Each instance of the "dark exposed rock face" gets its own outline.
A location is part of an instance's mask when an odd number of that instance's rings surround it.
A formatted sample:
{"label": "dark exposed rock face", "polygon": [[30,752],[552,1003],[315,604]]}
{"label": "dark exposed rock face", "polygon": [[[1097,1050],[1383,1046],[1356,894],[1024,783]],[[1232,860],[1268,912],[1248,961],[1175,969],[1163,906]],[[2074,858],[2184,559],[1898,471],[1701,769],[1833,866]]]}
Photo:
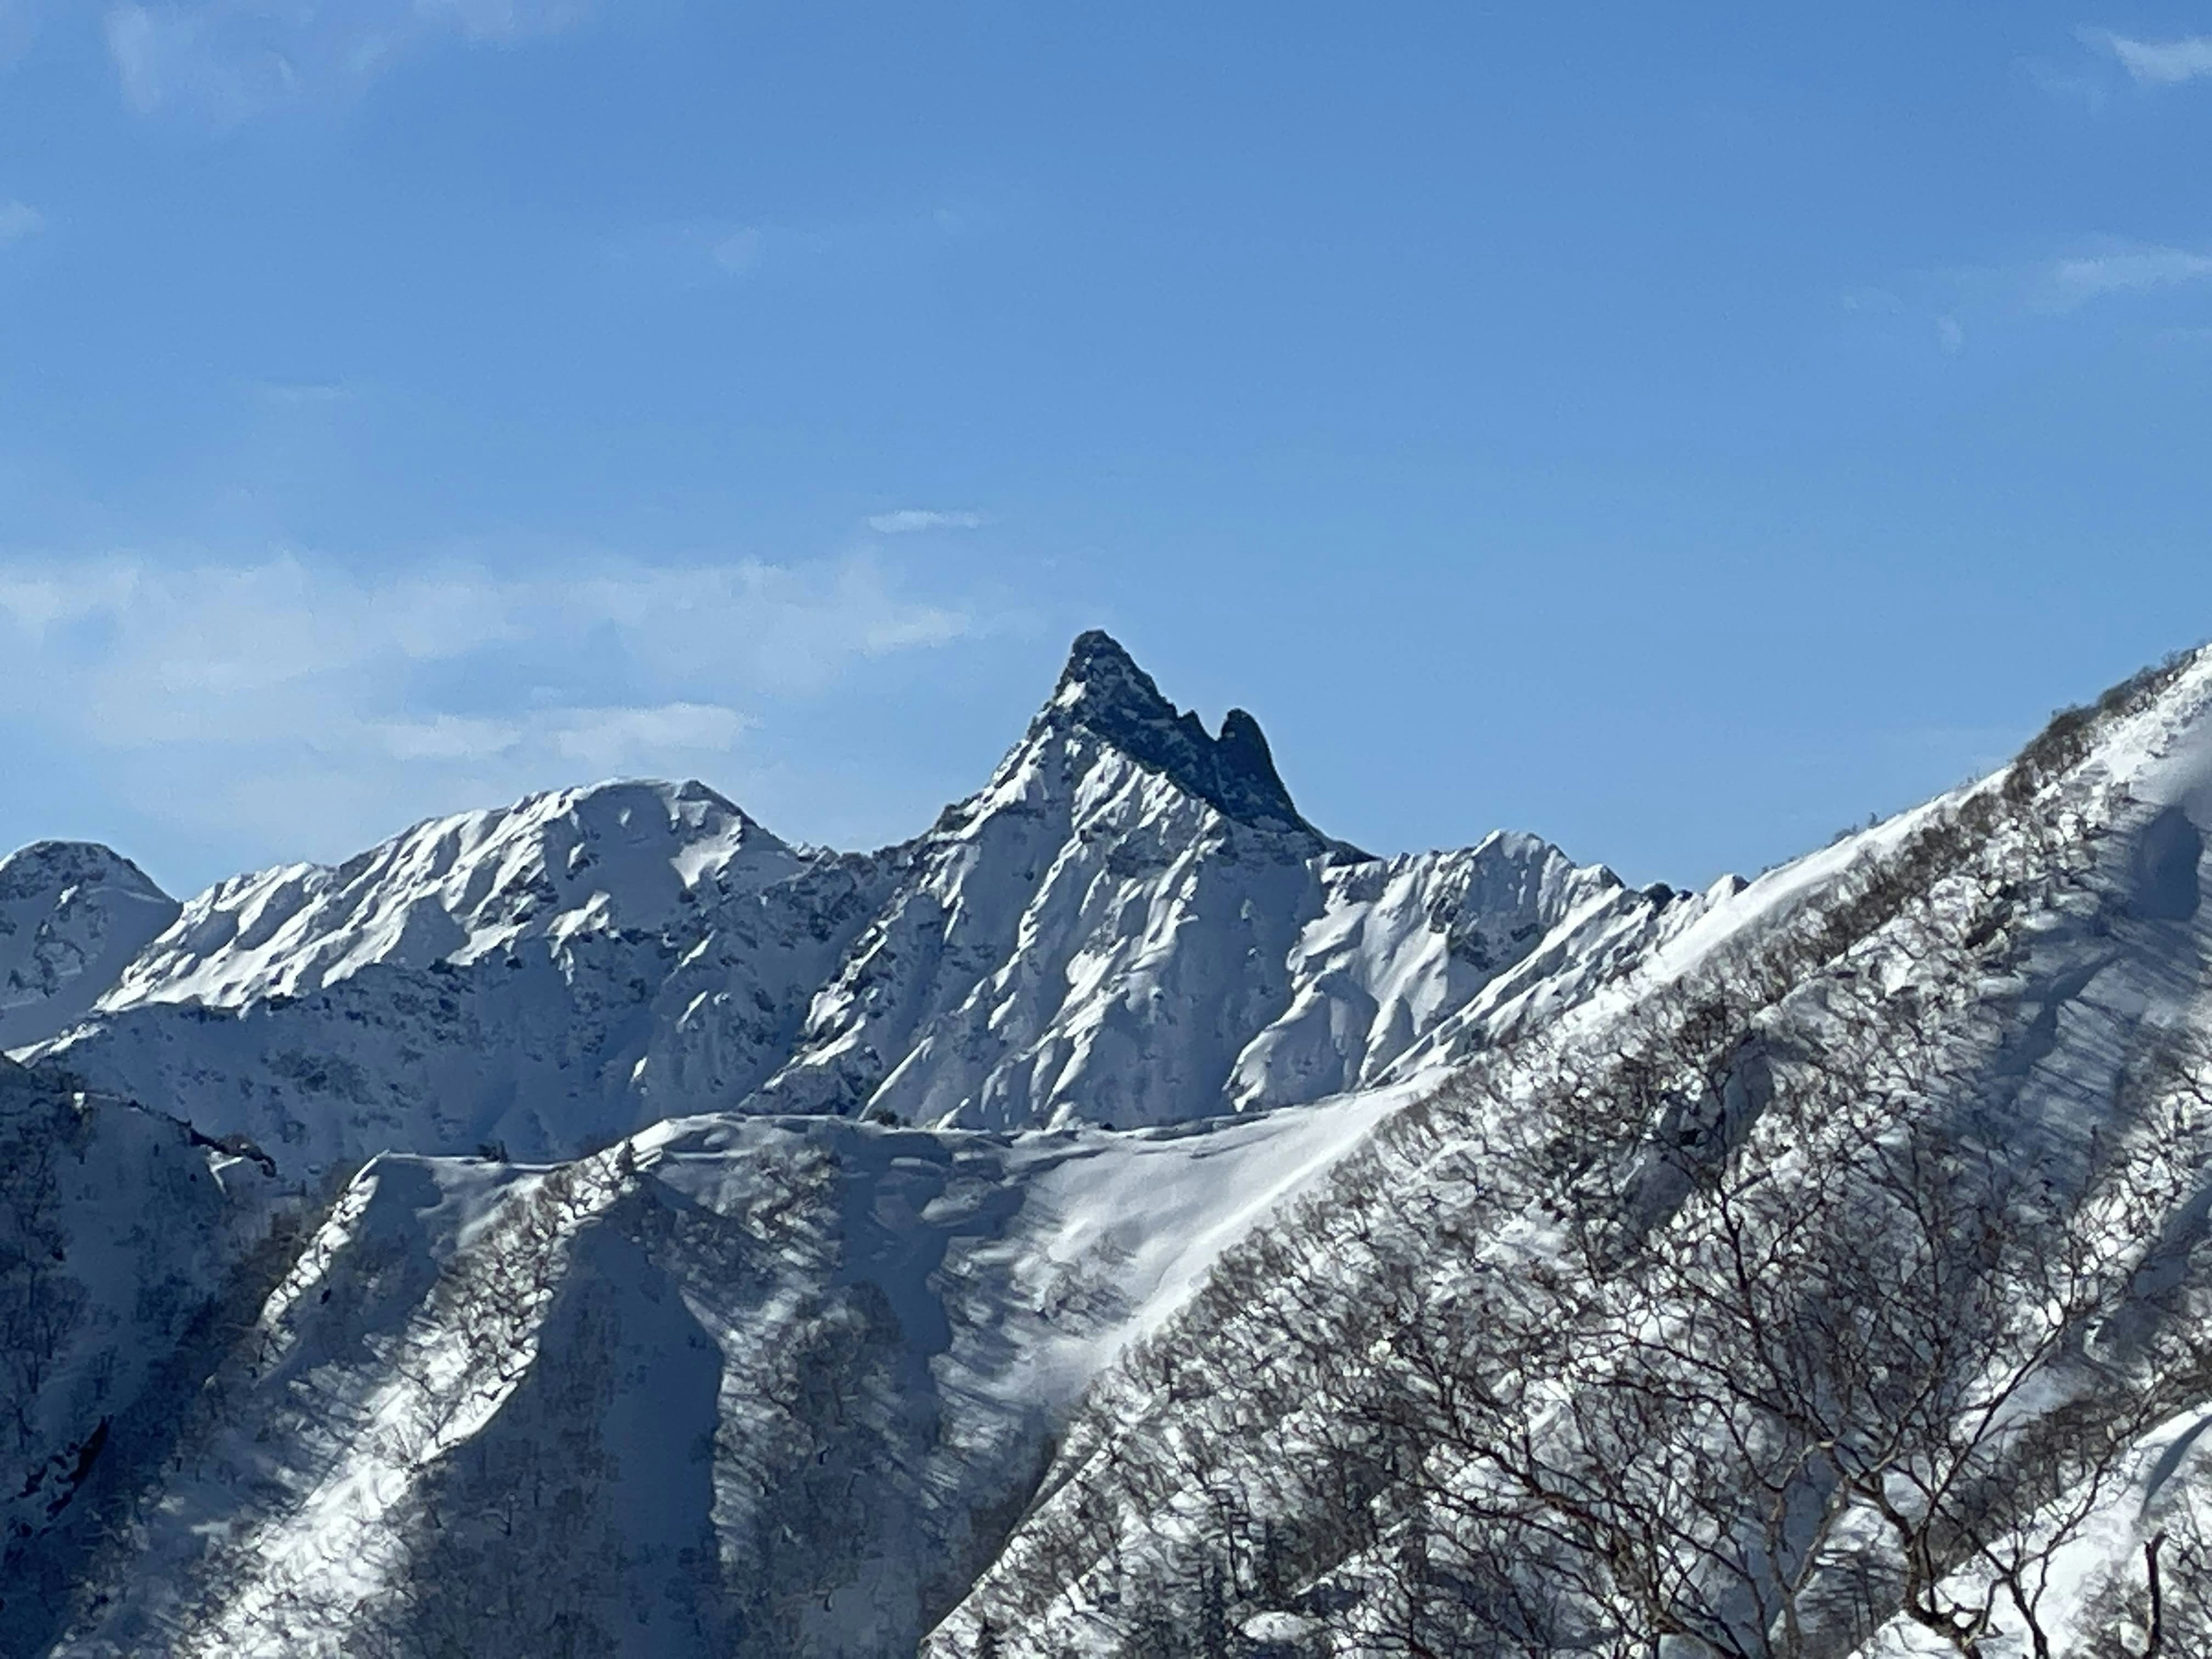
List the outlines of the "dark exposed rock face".
{"label": "dark exposed rock face", "polygon": [[1292,802],[1274,767],[1266,739],[1254,717],[1240,708],[1227,712],[1218,738],[1209,735],[1194,711],[1180,711],[1159,692],[1155,683],[1109,635],[1094,629],[1077,637],[1055,694],[1039,720],[1082,726],[1237,821],[1250,825],[1310,829]]}

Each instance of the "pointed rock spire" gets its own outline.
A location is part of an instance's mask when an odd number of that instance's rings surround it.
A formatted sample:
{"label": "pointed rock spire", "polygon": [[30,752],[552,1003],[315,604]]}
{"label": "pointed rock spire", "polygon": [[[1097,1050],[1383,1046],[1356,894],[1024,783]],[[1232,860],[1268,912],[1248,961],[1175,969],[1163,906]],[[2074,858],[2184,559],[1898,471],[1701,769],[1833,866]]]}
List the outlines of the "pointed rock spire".
{"label": "pointed rock spire", "polygon": [[1040,716],[1040,723],[1054,727],[1079,726],[1104,739],[1237,821],[1249,824],[1307,829],[1275,769],[1268,745],[1255,718],[1240,708],[1227,712],[1218,738],[1208,734],[1195,712],[1178,711],[1120,644],[1103,630],[1092,629],[1078,635],[1051,702]]}

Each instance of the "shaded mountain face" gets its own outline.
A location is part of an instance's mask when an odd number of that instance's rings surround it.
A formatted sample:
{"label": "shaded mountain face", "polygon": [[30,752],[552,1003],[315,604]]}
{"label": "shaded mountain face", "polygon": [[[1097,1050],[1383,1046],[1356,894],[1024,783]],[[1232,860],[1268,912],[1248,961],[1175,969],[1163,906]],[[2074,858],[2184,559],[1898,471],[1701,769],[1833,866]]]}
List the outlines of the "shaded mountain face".
{"label": "shaded mountain face", "polygon": [[511,807],[424,823],[338,866],[289,866],[227,881],[187,902],[157,936],[85,958],[70,988],[23,1012],[34,1053],[109,1095],[185,1102],[204,1133],[245,1136],[297,1175],[393,1149],[563,1158],[668,1116],[708,1111],[837,1113],[932,1126],[1010,1129],[1083,1121],[1131,1128],[1310,1101],[1431,1068],[1583,997],[1698,907],[1664,904],[1530,836],[1497,836],[1463,851],[1378,860],[1326,837],[1298,815],[1251,717],[1234,711],[1212,737],[1103,633],[1081,635],[1051,697],[986,785],[915,840],[867,855],[793,848],[702,785],[612,784],[534,797]]}
{"label": "shaded mountain face", "polygon": [[125,972],[141,950],[175,921],[179,907],[129,860],[95,843],[49,841],[34,843],[0,860],[0,1050],[24,1046],[52,1036],[82,1018]]}
{"label": "shaded mountain face", "polygon": [[0,1654],[47,1652],[93,1562],[111,1543],[138,1483],[160,1467],[187,1430],[199,1386],[287,1261],[294,1238],[289,1200],[260,1167],[198,1144],[185,1124],[123,1103],[88,1101],[56,1081],[0,1058]]}

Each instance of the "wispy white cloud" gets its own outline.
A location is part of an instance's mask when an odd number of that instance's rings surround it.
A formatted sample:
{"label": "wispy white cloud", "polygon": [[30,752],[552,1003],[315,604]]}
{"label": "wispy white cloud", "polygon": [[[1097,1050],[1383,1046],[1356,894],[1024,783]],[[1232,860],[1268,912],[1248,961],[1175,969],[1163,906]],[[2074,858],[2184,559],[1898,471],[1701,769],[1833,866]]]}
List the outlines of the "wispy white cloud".
{"label": "wispy white cloud", "polygon": [[2198,319],[2212,295],[2212,249],[2092,239],[2039,258],[1896,275],[1890,286],[1850,289],[1839,296],[1840,307],[1853,331],[1869,341],[1885,337],[1896,343],[1955,356],[1973,342],[1977,350],[2000,350],[2029,330],[2085,323],[2091,314],[2106,315],[2118,328],[2161,330],[2166,336]]}
{"label": "wispy white cloud", "polygon": [[755,722],[734,709],[714,704],[675,702],[657,705],[566,710],[550,738],[556,751],[595,775],[637,771],[649,757],[720,757],[731,751]]}
{"label": "wispy white cloud", "polygon": [[[557,756],[593,776],[644,771],[690,770],[700,762],[724,760],[757,722],[733,708],[716,704],[680,702],[653,705],[533,709],[507,719],[447,715],[375,723],[368,728],[387,756],[402,762],[481,763],[536,750]],[[671,758],[686,761],[681,767],[665,765]]]}
{"label": "wispy white cloud", "polygon": [[907,508],[872,515],[866,520],[869,529],[882,536],[933,531],[975,529],[989,522],[987,515],[973,510],[945,511]]}
{"label": "wispy white cloud", "polygon": [[15,242],[36,234],[45,227],[45,217],[35,209],[18,200],[0,199],[0,246]]}
{"label": "wispy white cloud", "polygon": [[2145,40],[2101,30],[2083,30],[2081,36],[2087,44],[2109,52],[2136,82],[2145,85],[2168,86],[2212,76],[2212,36],[2198,36],[2165,40]]}
{"label": "wispy white cloud", "polygon": [[708,216],[634,223],[600,240],[596,252],[607,267],[659,285],[697,290],[757,279],[788,278],[828,259],[842,268],[890,272],[908,269],[916,261],[941,257],[988,222],[975,213],[938,208],[923,212],[908,209],[856,220],[799,224]]}
{"label": "wispy white cloud", "polygon": [[229,125],[292,102],[353,95],[405,54],[437,38],[500,44],[567,28],[587,14],[586,0],[347,0],[345,4],[317,3],[317,0],[127,0],[108,7],[102,18],[104,33],[124,99],[142,115],[171,111]]}
{"label": "wispy white cloud", "polygon": [[2135,246],[2058,259],[2038,275],[2033,285],[2033,300],[2045,309],[2069,310],[2104,296],[2168,289],[2212,279],[2212,253],[2166,246]]}
{"label": "wispy white cloud", "polygon": [[331,381],[253,380],[246,383],[246,389],[258,401],[284,407],[300,407],[333,404],[349,401],[352,392],[342,383]]}
{"label": "wispy white cloud", "polygon": [[134,809],[200,831],[334,856],[422,815],[608,775],[693,776],[732,788],[760,758],[747,752],[763,701],[820,695],[860,661],[954,642],[980,626],[965,603],[919,599],[869,560],[649,566],[608,558],[523,574],[462,566],[372,575],[289,556],[255,562],[0,559],[0,722],[11,719],[106,766]]}

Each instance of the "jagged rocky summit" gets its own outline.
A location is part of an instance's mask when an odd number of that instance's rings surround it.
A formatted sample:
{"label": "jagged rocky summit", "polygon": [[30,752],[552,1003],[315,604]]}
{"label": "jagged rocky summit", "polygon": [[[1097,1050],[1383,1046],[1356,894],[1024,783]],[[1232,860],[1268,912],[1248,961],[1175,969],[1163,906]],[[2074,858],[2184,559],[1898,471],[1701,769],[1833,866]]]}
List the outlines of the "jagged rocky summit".
{"label": "jagged rocky summit", "polygon": [[1001,1129],[1085,1122],[1132,1128],[1297,1103],[1411,1076],[1582,998],[1690,915],[1530,836],[1499,834],[1462,850],[1377,859],[1320,833],[1298,813],[1254,719],[1231,710],[1216,736],[1171,702],[1109,635],[1080,635],[1051,697],[986,785],[916,839],[863,855],[792,847],[702,784],[615,783],[537,795],[509,807],[423,823],[336,867],[293,865],[230,879],[176,907],[122,860],[87,848],[73,876],[51,854],[33,864],[84,937],[9,1010],[23,1052],[115,1097],[183,1102],[204,1133],[244,1137],[298,1174],[393,1150],[562,1158],[668,1117],[702,1112],[867,1114],[908,1124]]}
{"label": "jagged rocky summit", "polygon": [[1113,744],[1134,761],[1168,778],[1227,817],[1247,825],[1309,830],[1277,773],[1268,745],[1255,718],[1239,708],[1227,711],[1218,737],[1209,737],[1195,712],[1177,710],[1115,641],[1101,629],[1079,635],[1055,691],[1031,730],[1079,726]]}

